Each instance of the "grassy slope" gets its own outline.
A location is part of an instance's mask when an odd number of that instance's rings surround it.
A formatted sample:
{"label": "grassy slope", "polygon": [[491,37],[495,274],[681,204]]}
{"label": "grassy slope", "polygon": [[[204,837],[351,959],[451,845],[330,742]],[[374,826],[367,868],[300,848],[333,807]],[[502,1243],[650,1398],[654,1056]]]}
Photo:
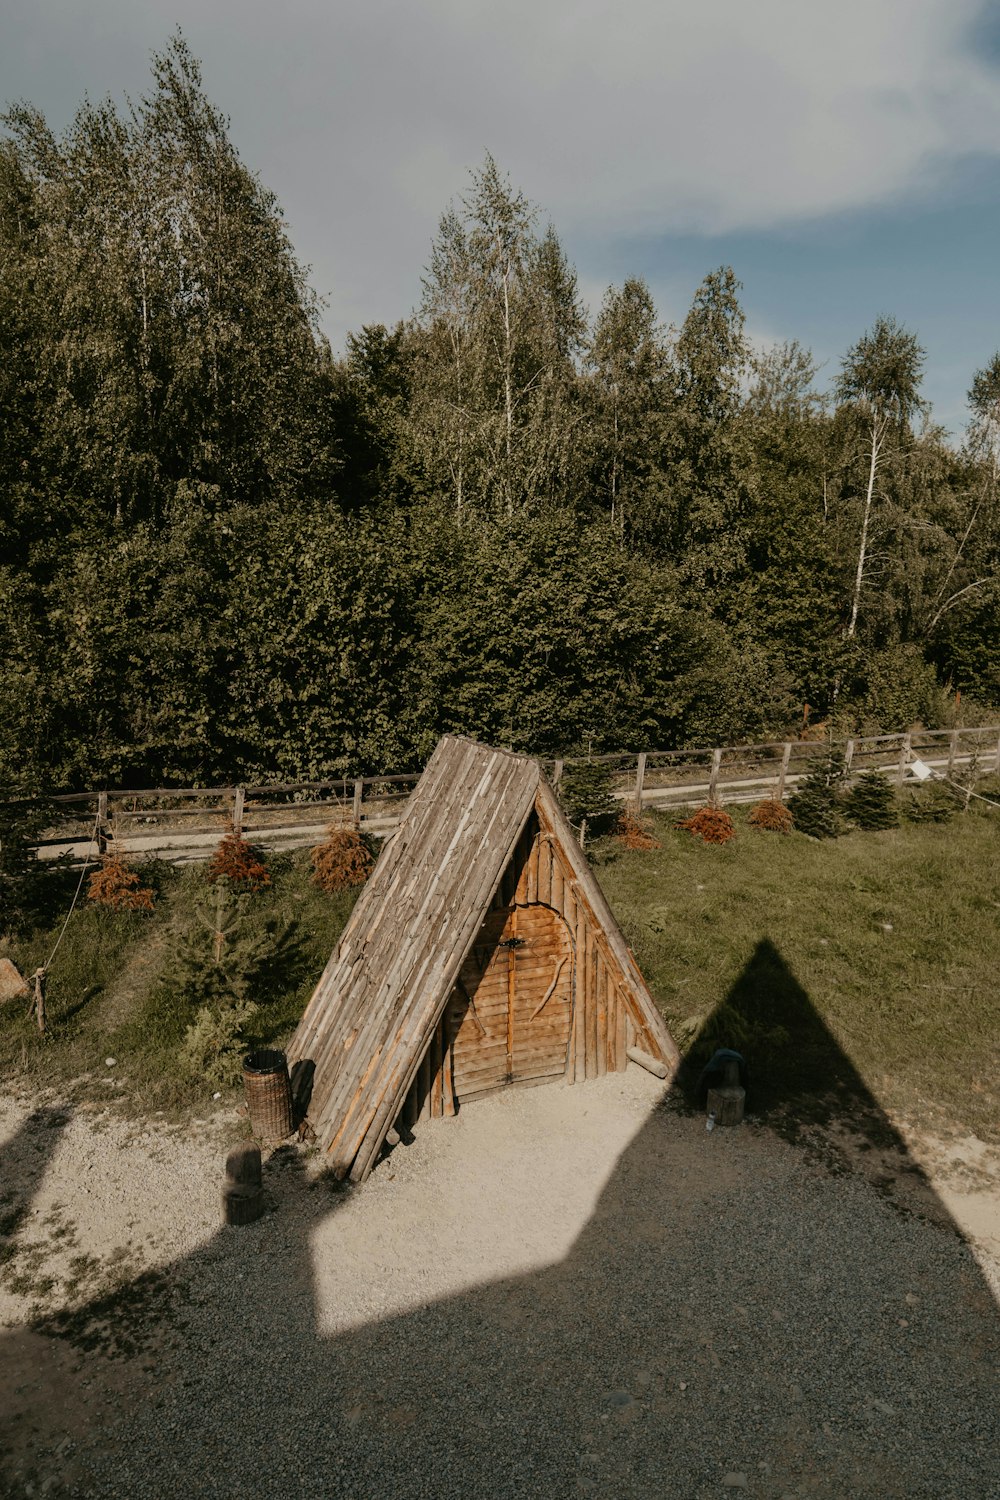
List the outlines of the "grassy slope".
{"label": "grassy slope", "polygon": [[[185,1077],[177,1062],[178,1047],[191,1018],[190,1009],[165,995],[160,985],[187,934],[211,940],[198,907],[208,907],[209,889],[201,866],[181,869],[161,864],[143,866],[143,880],[157,888],[154,914],[119,914],[82,903],[73,917],[50,974],[46,997],[52,1037],[40,1040],[31,1022],[10,1005],[0,1024],[0,1070],[24,1074],[35,1083],[77,1080],[80,1094],[109,1093],[108,1078],[117,1078],[120,1093],[139,1109],[178,1107],[203,1101],[211,1090]],[[270,921],[293,924],[280,967],[269,977],[266,992],[256,996],[264,1008],[258,1043],[280,1043],[288,1038],[351,910],[357,891],[326,896],[310,883],[308,854],[272,858],[272,886],[251,899],[247,929],[260,929]],[[10,945],[10,955],[27,974],[49,954],[58,926],[40,930]],[[105,1066],[107,1056],[117,1059],[113,1071]]]}
{"label": "grassy slope", "polygon": [[736,838],[724,846],[708,846],[656,819],[663,849],[599,861],[599,876],[653,991],[682,1043],[731,998],[720,1024],[708,1025],[712,1043],[730,1042],[745,1050],[765,1091],[822,1090],[840,1051],[878,1102],[942,1121],[946,1119],[997,1139],[1000,1096],[1000,813],[985,809],[940,826],[907,826],[881,833],[855,833],[827,842],[751,831],[738,815]]}
{"label": "grassy slope", "polygon": [[[738,837],[725,847],[707,847],[657,819],[663,849],[645,854],[596,849],[597,872],[660,1004],[681,1040],[690,1039],[707,1018],[717,1017],[700,1045],[731,1040],[750,1056],[762,1100],[823,1092],[837,1068],[837,1047],[878,1101],[997,1137],[1000,1062],[1000,992],[996,969],[1000,945],[1000,814],[984,809],[943,826],[910,826],[880,834],[855,833],[829,843],[752,832],[740,820]],[[121,1080],[116,1091],[140,1111],[201,1103],[211,1091],[181,1075],[176,1051],[189,1017],[157,989],[185,932],[199,930],[197,907],[206,890],[200,870],[159,867],[151,875],[159,893],[154,915],[119,915],[83,906],[74,916],[49,979],[50,1040],[42,1042],[17,1004],[0,1013],[0,1068],[41,1085],[92,1075],[79,1091],[105,1097],[109,1075]],[[275,861],[273,888],[254,899],[252,922],[293,920],[297,925],[287,959],[269,984],[260,1042],[286,1040],[347,918],[354,896],[326,897],[310,884],[307,854]],[[48,955],[58,923],[12,945],[11,954],[27,973]]]}

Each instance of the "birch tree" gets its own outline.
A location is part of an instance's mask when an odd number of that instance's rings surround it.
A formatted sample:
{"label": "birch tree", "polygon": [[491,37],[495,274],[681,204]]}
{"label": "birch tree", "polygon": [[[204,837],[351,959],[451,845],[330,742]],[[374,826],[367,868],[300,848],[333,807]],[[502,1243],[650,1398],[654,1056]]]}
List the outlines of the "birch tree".
{"label": "birch tree", "polygon": [[471,192],[442,216],[423,281],[423,295],[415,332],[419,352],[415,362],[412,441],[424,453],[432,480],[447,491],[458,513],[472,503],[509,518],[522,507],[566,492],[572,457],[574,417],[571,393],[585,324],[573,274],[553,230],[538,234],[536,209],[503,176],[490,156],[473,178]]}
{"label": "birch tree", "polygon": [[845,640],[855,638],[871,548],[873,508],[878,497],[877,486],[887,463],[908,434],[911,419],[924,408],[918,393],[925,353],[916,338],[891,318],[878,318],[873,328],[845,355],[836,388],[837,401],[855,413],[865,433],[866,477],[848,620],[844,630]]}

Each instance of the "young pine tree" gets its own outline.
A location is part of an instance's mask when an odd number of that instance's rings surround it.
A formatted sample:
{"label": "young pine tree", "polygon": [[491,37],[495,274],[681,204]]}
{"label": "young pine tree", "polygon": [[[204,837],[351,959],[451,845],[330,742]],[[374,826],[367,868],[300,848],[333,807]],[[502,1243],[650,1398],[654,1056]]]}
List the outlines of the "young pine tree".
{"label": "young pine tree", "polygon": [[894,789],[888,781],[880,772],[872,770],[863,773],[844,799],[844,810],[849,819],[860,829],[874,831],[898,827],[899,816]]}

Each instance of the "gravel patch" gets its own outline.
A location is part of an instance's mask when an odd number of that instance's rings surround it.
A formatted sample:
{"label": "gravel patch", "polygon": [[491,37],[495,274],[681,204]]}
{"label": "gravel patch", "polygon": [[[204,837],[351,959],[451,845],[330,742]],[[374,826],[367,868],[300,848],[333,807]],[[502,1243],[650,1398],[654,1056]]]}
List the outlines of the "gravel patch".
{"label": "gravel patch", "polygon": [[[226,1119],[191,1134],[145,1130],[83,1115],[18,1132],[23,1106],[0,1113],[5,1191],[20,1194],[14,1267],[29,1245],[49,1247],[34,1273],[56,1278],[48,1297],[0,1289],[0,1392],[8,1494],[104,1497],[435,1497],[606,1497],[813,1496],[989,1500],[1000,1495],[999,1313],[990,1282],[997,1267],[946,1228],[906,1211],[859,1175],[838,1175],[754,1123],[706,1135],[702,1121],[665,1109],[661,1084],[635,1069],[581,1087],[511,1090],[423,1128],[411,1146],[397,1148],[360,1190],[331,1185],[318,1157],[290,1148],[271,1155],[264,1173],[274,1211],[243,1230],[218,1227]],[[82,1252],[99,1263],[85,1295],[66,1293],[64,1275]],[[132,1236],[127,1261],[110,1262],[123,1232]]]}

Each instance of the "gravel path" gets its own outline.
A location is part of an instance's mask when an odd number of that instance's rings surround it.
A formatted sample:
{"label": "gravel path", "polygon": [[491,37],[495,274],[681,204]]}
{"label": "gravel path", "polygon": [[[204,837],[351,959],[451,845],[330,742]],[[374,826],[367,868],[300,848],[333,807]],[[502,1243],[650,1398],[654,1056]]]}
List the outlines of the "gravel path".
{"label": "gravel path", "polygon": [[242,1231],[216,1228],[226,1121],[205,1124],[200,1134],[133,1130],[107,1117],[51,1111],[24,1126],[24,1106],[0,1107],[0,1161],[8,1210],[23,1208],[10,1263],[56,1277],[46,1305],[57,1309],[79,1255],[97,1252],[76,1318],[43,1312],[33,1329],[23,1326],[32,1291],[0,1290],[0,1453],[0,1493],[129,1497],[350,1497],[354,1500],[561,1497],[815,1496],[986,1500],[1000,1496],[999,1316],[988,1263],[948,1230],[903,1210],[858,1174],[838,1174],[754,1124],[707,1135],[702,1122],[662,1107],[662,1086],[635,1068],[582,1087],[509,1091],[467,1109],[456,1122],[432,1122],[358,1190],[336,1188],[317,1175],[318,1158],[282,1150],[266,1166],[275,1212]]}

